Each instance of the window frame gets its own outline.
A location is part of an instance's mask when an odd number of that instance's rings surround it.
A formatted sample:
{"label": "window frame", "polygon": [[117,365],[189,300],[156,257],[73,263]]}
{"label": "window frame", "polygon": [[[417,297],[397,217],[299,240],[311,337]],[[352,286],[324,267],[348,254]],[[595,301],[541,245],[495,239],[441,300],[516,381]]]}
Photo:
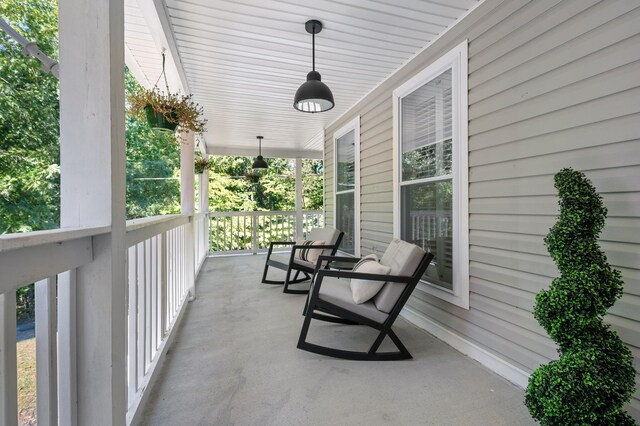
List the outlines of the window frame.
{"label": "window frame", "polygon": [[[453,242],[453,291],[449,290],[423,280],[417,285],[421,290],[462,308],[469,309],[469,209],[468,186],[468,41],[465,40],[397,88],[393,92],[393,228],[395,238],[401,238],[401,186],[402,178],[401,99],[409,95],[450,68],[452,72],[452,179],[453,194],[452,198]],[[437,179],[420,179],[414,183],[423,183]]]}
{"label": "window frame", "polygon": [[[333,212],[334,224],[337,229],[337,196],[343,194],[354,192],[354,252],[353,256],[360,257],[360,162],[360,116],[358,115],[353,119],[335,132],[333,136],[333,170],[334,174],[333,185]],[[338,191],[338,173],[337,140],[349,133],[350,131],[354,131],[354,190]],[[340,254],[352,256],[352,254],[339,250]]]}

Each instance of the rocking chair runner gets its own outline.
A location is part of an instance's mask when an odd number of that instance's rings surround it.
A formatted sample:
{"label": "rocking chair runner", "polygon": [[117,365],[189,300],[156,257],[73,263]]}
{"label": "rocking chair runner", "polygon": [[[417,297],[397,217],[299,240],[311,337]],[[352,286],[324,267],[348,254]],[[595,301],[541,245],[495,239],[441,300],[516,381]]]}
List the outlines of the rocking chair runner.
{"label": "rocking chair runner", "polygon": [[[296,255],[297,252],[303,250],[315,250],[322,251],[322,255],[335,255],[345,233],[338,230],[329,228],[315,228],[310,230],[308,237],[310,241],[325,241],[325,244],[319,245],[300,245],[290,241],[286,242],[271,242],[269,246],[262,279],[262,283],[269,284],[284,284],[283,292],[291,294],[306,294],[310,291],[307,289],[293,289],[288,287],[292,284],[296,284],[310,279],[315,269],[316,263],[299,259]],[[285,281],[267,279],[268,270],[270,266],[286,271]],[[272,251],[276,245],[288,245],[292,246],[290,253],[279,254]],[[291,274],[295,271],[295,275],[291,279]],[[298,278],[302,272],[303,277]]]}
{"label": "rocking chair runner", "polygon": [[[314,279],[304,312],[305,317],[297,347],[304,350],[324,355],[353,360],[399,360],[413,358],[392,329],[392,325],[433,258],[433,255],[412,244],[400,240],[394,239],[379,262],[392,268],[390,275],[371,274],[340,270],[321,269],[320,265],[326,262],[359,262],[358,258],[321,256],[318,260]],[[380,331],[378,335],[368,351],[364,352],[349,351],[313,344],[306,341],[307,335],[312,318],[335,323],[366,325]],[[355,304],[350,289],[350,279],[360,279],[387,282],[373,299],[361,304]],[[389,336],[398,349],[398,352],[377,352],[386,336]]]}

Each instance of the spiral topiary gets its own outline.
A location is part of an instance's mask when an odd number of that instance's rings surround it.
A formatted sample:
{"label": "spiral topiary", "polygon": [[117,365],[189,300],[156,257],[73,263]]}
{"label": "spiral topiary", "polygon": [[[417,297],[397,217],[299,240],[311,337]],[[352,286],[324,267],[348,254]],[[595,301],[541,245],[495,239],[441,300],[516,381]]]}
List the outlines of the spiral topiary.
{"label": "spiral topiary", "polygon": [[595,189],[583,173],[567,168],[555,174],[555,187],[559,193],[560,217],[544,240],[548,250],[562,275],[554,279],[549,289],[537,293],[533,315],[558,345],[559,359],[541,366],[531,375],[525,395],[525,403],[532,417],[544,425],[634,425],[635,421],[621,408],[630,399],[635,387],[631,352],[614,331],[602,322],[603,316],[622,294],[621,272],[610,267],[596,240],[604,225],[607,211]]}

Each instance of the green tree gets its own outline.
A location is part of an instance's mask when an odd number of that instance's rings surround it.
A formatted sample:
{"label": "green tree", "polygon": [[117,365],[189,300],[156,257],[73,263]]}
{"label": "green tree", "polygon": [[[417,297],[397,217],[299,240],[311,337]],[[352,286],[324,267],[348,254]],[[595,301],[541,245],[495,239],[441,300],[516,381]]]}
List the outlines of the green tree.
{"label": "green tree", "polygon": [[[173,134],[165,132],[159,132],[151,130],[147,123],[132,117],[128,115],[126,126],[126,169],[127,177],[126,181],[127,219],[167,214],[180,213],[180,183],[179,179],[180,159],[180,146]],[[127,94],[140,89],[140,85],[127,69],[125,75],[125,89]]]}
{"label": "green tree", "polygon": [[[256,173],[250,168],[254,159],[247,157],[219,156],[211,156],[212,165],[210,169],[210,208],[214,211],[290,211],[295,209],[295,160],[271,158],[266,159],[269,167],[265,170]],[[315,210],[323,208],[323,174],[322,160],[305,160],[303,162],[303,209]]]}
{"label": "green tree", "polygon": [[[0,30],[0,233],[20,232],[56,228],[59,223],[59,122],[58,81],[53,75],[43,73],[39,60],[24,55],[22,48],[5,33]],[[55,0],[28,1],[24,0],[3,0],[0,4],[0,16],[30,40],[36,43],[45,54],[55,59],[58,51],[57,34],[57,4]]]}
{"label": "green tree", "polygon": [[554,279],[549,289],[537,293],[534,316],[557,344],[560,358],[540,367],[531,375],[525,397],[525,403],[533,417],[545,425],[633,425],[634,421],[622,408],[624,403],[629,401],[634,390],[634,371],[631,351],[601,318],[622,294],[621,272],[611,268],[596,239],[603,228],[607,211],[591,182],[580,172],[567,168],[555,175],[555,186],[559,193],[560,217],[545,238],[545,243],[561,274],[558,278]]}

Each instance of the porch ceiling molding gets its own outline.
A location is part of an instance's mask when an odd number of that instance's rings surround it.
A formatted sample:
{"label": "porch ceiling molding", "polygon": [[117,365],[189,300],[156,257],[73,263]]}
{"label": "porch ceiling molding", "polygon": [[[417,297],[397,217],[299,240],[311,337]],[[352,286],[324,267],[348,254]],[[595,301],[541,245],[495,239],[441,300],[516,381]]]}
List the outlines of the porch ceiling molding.
{"label": "porch ceiling molding", "polygon": [[[328,126],[478,4],[478,0],[452,0],[445,3],[428,0],[357,0],[346,2],[339,0],[319,0],[304,2],[292,0],[125,0],[126,22],[127,63],[136,77],[147,87],[154,84],[161,70],[160,49],[165,46],[170,59],[172,78],[185,91],[191,90],[196,101],[203,106],[209,122],[205,148],[209,154],[255,155],[255,134],[265,135],[265,156],[295,153],[308,157],[322,156],[323,142],[318,136]],[[311,39],[303,24],[310,19],[319,19],[323,24],[322,37],[316,42],[316,67],[334,94],[337,106],[330,111],[318,114],[304,114],[293,109],[293,96],[311,67]]]}

